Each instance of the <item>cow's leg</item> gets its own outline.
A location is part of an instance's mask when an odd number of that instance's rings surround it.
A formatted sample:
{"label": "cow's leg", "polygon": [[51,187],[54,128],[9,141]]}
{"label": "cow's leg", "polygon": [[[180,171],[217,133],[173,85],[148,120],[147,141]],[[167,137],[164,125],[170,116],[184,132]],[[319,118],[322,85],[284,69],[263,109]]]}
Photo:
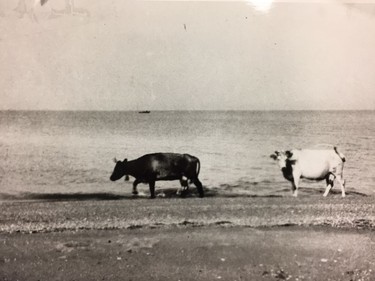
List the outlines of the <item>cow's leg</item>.
{"label": "cow's leg", "polygon": [[177,189],[176,194],[177,195],[181,195],[182,193],[183,188],[182,187],[183,184],[181,180],[180,181],[181,187]]}
{"label": "cow's leg", "polygon": [[295,197],[299,196],[298,195],[298,187],[299,183],[298,180],[293,180],[292,183],[292,195]]}
{"label": "cow's leg", "polygon": [[336,177],[333,173],[330,172],[327,176],[326,178],[326,182],[327,184],[326,189],[323,195],[325,197],[326,197],[332,188],[334,184],[334,181]]}
{"label": "cow's leg", "polygon": [[153,198],[151,199],[155,198],[155,181],[151,181],[149,182],[150,194],[150,198]]}
{"label": "cow's leg", "polygon": [[345,197],[346,196],[345,191],[345,180],[343,180],[342,176],[338,176],[336,179],[340,185],[342,193],[342,197]]}
{"label": "cow's leg", "polygon": [[293,175],[292,188],[292,195],[295,197],[299,196],[298,195],[299,182],[301,175],[302,174],[298,172],[300,171],[293,171]]}
{"label": "cow's leg", "polygon": [[182,196],[182,197],[186,196],[186,194],[189,188],[189,185],[188,178],[184,176],[182,176],[182,178],[180,180],[181,187],[177,192],[177,194]]}
{"label": "cow's leg", "polygon": [[202,184],[199,180],[197,176],[194,180],[193,178],[193,182],[196,187],[197,187],[199,195],[201,198],[204,197],[204,193]]}
{"label": "cow's leg", "polygon": [[134,195],[138,195],[137,186],[140,182],[139,180],[135,179],[135,181],[133,183],[133,189],[132,194]]}

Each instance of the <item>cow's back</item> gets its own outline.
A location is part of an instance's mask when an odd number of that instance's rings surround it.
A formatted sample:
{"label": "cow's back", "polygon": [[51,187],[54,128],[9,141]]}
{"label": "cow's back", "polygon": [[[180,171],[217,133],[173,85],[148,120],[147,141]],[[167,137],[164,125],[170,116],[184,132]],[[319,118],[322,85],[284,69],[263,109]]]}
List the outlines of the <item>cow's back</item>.
{"label": "cow's back", "polygon": [[297,160],[296,165],[298,165],[304,178],[309,178],[313,179],[318,178],[324,178],[330,171],[335,170],[338,166],[342,165],[342,160],[333,149],[331,150],[317,150],[304,149],[300,150],[293,150],[293,155],[290,160]]}
{"label": "cow's back", "polygon": [[154,153],[152,154],[148,154],[141,157],[136,160],[139,164],[139,166],[143,168],[145,176],[156,176],[156,180],[170,180],[179,179],[183,176],[189,177],[193,175],[196,170],[196,165],[198,158],[195,157],[188,154],[168,153]]}

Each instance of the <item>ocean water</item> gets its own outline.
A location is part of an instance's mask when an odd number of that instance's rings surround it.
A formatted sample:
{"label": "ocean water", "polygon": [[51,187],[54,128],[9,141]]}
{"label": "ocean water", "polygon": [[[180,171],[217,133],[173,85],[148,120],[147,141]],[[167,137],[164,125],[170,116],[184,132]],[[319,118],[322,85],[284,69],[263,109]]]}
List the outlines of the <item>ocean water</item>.
{"label": "ocean water", "polygon": [[[188,153],[197,156],[201,162],[200,180],[206,188],[242,194],[267,195],[289,193],[290,183],[283,178],[277,165],[269,156],[274,150],[312,147],[318,144],[336,144],[347,159],[344,172],[347,189],[373,195],[375,191],[375,145],[375,111],[219,111],[156,111],[149,114],[140,114],[135,112],[0,111],[0,198],[10,194],[79,193],[131,193],[131,182],[111,182],[109,178],[114,166],[113,157],[133,159],[147,153],[160,152]],[[301,188],[324,190],[324,182],[315,183],[301,181]],[[179,182],[157,182],[157,188],[170,187],[178,187]]]}

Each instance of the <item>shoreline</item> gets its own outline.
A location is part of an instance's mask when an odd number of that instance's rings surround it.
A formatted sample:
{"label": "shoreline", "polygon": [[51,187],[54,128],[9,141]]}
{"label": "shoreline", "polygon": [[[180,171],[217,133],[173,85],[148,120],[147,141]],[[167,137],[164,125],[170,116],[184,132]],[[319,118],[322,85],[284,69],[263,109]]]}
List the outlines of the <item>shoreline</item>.
{"label": "shoreline", "polygon": [[282,197],[212,197],[198,198],[194,197],[184,198],[157,198],[153,200],[143,197],[124,197],[113,199],[97,200],[93,199],[77,200],[46,200],[24,201],[1,201],[0,206],[0,233],[8,233],[19,232],[24,233],[47,232],[77,230],[82,229],[89,230],[147,228],[184,227],[188,226],[192,227],[213,226],[217,225],[237,227],[272,227],[293,225],[298,226],[327,226],[339,228],[375,229],[375,206],[373,196],[360,196],[352,195],[345,198],[334,196],[324,198],[320,196]]}
{"label": "shoreline", "polygon": [[157,198],[153,200],[143,197],[137,198],[124,196],[119,199],[52,200],[16,201],[0,201],[0,281],[26,280],[30,281],[61,280],[198,280],[346,280],[375,281],[375,208],[373,197],[352,194],[343,199],[338,194],[324,199],[321,195],[302,196],[297,198],[290,197],[234,197],[214,196],[203,198],[190,197],[186,198]]}

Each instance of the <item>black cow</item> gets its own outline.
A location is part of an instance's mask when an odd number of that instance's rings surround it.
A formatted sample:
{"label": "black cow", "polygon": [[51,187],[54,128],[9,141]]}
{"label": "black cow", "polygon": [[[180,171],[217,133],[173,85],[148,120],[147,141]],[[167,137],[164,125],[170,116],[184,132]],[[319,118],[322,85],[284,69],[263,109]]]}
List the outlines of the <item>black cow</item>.
{"label": "black cow", "polygon": [[136,178],[133,184],[133,194],[138,194],[137,187],[138,183],[149,183],[151,198],[155,198],[155,182],[161,180],[180,180],[181,186],[188,188],[188,181],[193,182],[197,187],[200,197],[204,197],[204,193],[202,185],[198,178],[200,167],[200,162],[198,158],[188,154],[164,153],[154,153],[145,155],[137,159],[129,161],[125,158],[124,161],[118,161],[114,159],[116,165],[110,179],[111,181],[115,181],[126,175],[130,175]]}

